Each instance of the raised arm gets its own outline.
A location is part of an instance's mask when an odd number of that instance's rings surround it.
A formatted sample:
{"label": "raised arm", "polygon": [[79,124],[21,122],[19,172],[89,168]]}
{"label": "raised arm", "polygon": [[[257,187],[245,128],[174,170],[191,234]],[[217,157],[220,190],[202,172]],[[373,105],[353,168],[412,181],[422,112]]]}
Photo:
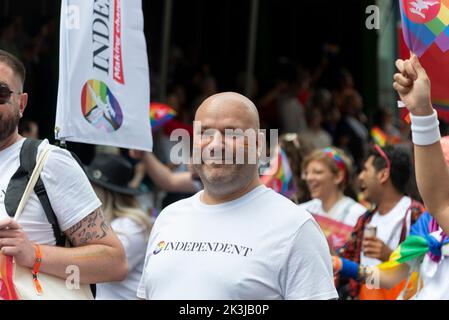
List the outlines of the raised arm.
{"label": "raised arm", "polygon": [[180,192],[193,193],[198,191],[193,181],[191,172],[173,172],[157,158],[153,153],[147,152],[142,152],[131,150],[130,152],[130,156],[137,159],[141,159],[145,165],[146,171],[155,184],[160,188],[166,191],[173,192]]}
{"label": "raised arm", "polygon": [[409,60],[398,60],[396,63],[399,72],[394,75],[394,82],[393,87],[398,92],[401,99],[410,111],[412,120],[412,132],[414,143],[415,165],[416,176],[418,188],[426,207],[446,233],[449,233],[449,171],[442,152],[438,137],[438,125],[436,120],[434,119],[436,111],[432,107],[430,95],[430,81],[424,69],[421,65],[416,55],[413,54]]}

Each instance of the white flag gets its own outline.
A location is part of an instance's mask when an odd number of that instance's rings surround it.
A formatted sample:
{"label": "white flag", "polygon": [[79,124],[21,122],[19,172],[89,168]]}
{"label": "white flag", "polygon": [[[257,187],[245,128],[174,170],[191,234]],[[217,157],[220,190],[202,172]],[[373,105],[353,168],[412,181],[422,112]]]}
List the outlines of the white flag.
{"label": "white flag", "polygon": [[152,143],[149,106],[150,92],[148,64],[146,46],[143,30],[143,15],[140,0],[62,0],[60,34],[60,69],[55,133],[57,139],[151,151]]}

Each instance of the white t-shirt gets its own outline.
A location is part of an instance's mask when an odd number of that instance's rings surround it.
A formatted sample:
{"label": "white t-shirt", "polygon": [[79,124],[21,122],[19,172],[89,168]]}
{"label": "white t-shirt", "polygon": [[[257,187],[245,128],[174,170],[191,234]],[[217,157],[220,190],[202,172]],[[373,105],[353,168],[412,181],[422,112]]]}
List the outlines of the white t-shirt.
{"label": "white t-shirt", "polygon": [[[396,249],[399,244],[402,227],[404,218],[412,201],[412,199],[404,195],[391,211],[381,216],[378,211],[373,216],[369,224],[377,227],[376,237],[383,241],[391,250]],[[361,264],[367,266],[375,266],[383,261],[376,259],[367,257],[361,252]],[[411,215],[409,211],[406,224],[407,235],[410,229]]]}
{"label": "white t-shirt", "polygon": [[138,297],[145,299],[268,299],[332,299],[338,297],[334,286],[330,253],[326,240],[318,225],[310,214],[300,209],[292,202],[265,186],[260,186],[240,198],[223,204],[215,205],[207,205],[200,201],[202,191],[189,198],[177,202],[164,209],[157,219],[150,236],[144,270],[138,291]]}
{"label": "white t-shirt", "polygon": [[[438,263],[431,260],[427,254],[425,256],[423,260],[420,265],[420,275],[423,281],[423,286],[421,291],[419,291],[415,298],[417,300],[449,300],[449,283],[448,279],[449,271],[449,257],[446,252],[446,255],[442,255],[441,259]],[[439,234],[443,231],[439,228]]]}
{"label": "white t-shirt", "polygon": [[351,226],[355,226],[360,216],[364,214],[367,210],[364,206],[349,197],[344,196],[335,204],[329,212],[325,212],[322,206],[322,201],[319,199],[313,199],[307,202],[298,205],[309,213],[327,217]]}
{"label": "white t-shirt", "polygon": [[[61,230],[65,231],[80,221],[96,209],[102,205],[94,192],[88,179],[81,168],[68,151],[54,146],[45,165],[41,174],[41,178],[45,186],[50,202],[58,221]],[[30,241],[41,244],[52,245],[56,244],[52,228],[48,221],[44,211],[35,193],[33,191],[18,222],[22,226]],[[0,219],[5,219],[9,218],[4,205],[6,190],[12,175],[16,172],[20,165],[20,151],[25,139],[24,138],[0,152]],[[39,147],[38,152],[42,151],[43,146],[49,144],[46,139]]]}
{"label": "white t-shirt", "polygon": [[130,218],[126,217],[119,217],[112,221],[111,226],[119,238],[124,248],[128,262],[128,274],[125,280],[118,282],[101,283],[97,285],[97,289],[96,300],[133,300],[137,299],[137,290],[142,274],[145,258],[145,253],[147,245],[147,240],[145,228]]}

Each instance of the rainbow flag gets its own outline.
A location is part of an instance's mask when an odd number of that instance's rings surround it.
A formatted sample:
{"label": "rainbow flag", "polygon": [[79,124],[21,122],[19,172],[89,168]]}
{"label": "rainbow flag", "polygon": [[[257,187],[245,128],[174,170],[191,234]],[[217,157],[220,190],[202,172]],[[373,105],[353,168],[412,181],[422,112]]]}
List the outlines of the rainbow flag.
{"label": "rainbow flag", "polygon": [[400,138],[397,136],[390,135],[386,134],[383,130],[376,126],[371,129],[371,136],[376,144],[380,146],[381,147],[383,147],[388,144],[394,145],[400,142]]}
{"label": "rainbow flag", "polygon": [[449,50],[449,0],[400,0],[400,5],[403,33],[408,48],[418,56],[422,56],[433,43],[437,45],[443,53]]}
{"label": "rainbow flag", "polygon": [[[421,64],[425,69],[432,83],[431,92],[432,104],[437,111],[440,119],[449,122],[449,90],[447,90],[447,83],[449,83],[449,0],[400,0],[402,22],[401,26],[402,30],[398,29],[399,49],[399,57],[402,59],[408,59],[410,50],[419,56]],[[401,117],[406,119],[408,112],[405,108],[401,108]],[[411,10],[418,12],[414,14]]]}
{"label": "rainbow flag", "polygon": [[13,257],[0,254],[0,300],[18,300],[18,296],[15,290],[13,280]]}
{"label": "rainbow flag", "polygon": [[[411,260],[424,257],[426,254],[429,255],[431,260],[438,263],[441,259],[442,253],[442,248],[449,243],[449,238],[443,233],[438,231],[438,226],[435,221],[428,212],[424,212],[420,217],[416,223],[412,227],[409,235],[393,252],[390,256],[389,260],[376,266],[380,269],[384,271],[390,270],[394,271],[395,268],[404,263]],[[412,286],[406,290],[416,291],[418,283],[420,281],[419,272],[414,271],[409,282]],[[439,238],[436,234],[440,234]]]}
{"label": "rainbow flag", "polygon": [[174,117],[176,116],[176,113],[174,109],[169,106],[165,104],[155,102],[151,102],[153,103],[150,103],[150,119],[152,130],[153,131],[157,130],[157,129],[165,124]]}
{"label": "rainbow flag", "polygon": [[319,225],[323,232],[328,242],[329,246],[334,252],[338,252],[345,244],[349,240],[351,236],[353,231],[353,227],[333,219],[328,217],[311,213]]}
{"label": "rainbow flag", "polygon": [[261,176],[261,180],[264,185],[283,195],[288,198],[292,197],[296,192],[296,187],[293,180],[293,175],[286,155],[282,148],[278,147],[274,158],[271,162],[268,171]]}
{"label": "rainbow flag", "polygon": [[380,146],[380,147],[384,147],[387,144],[388,140],[388,136],[378,127],[376,126],[371,129],[371,136],[376,144]]}

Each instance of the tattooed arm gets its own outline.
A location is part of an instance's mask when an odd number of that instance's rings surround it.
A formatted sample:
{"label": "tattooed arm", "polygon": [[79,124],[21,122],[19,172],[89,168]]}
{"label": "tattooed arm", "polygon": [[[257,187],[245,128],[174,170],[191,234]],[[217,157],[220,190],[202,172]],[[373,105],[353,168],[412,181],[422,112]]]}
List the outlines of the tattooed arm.
{"label": "tattooed arm", "polygon": [[[127,260],[121,243],[111,228],[106,223],[100,207],[85,218],[64,232],[74,247],[69,248],[41,245],[41,251],[43,256],[40,271],[63,278],[70,276],[66,271],[68,266],[75,266],[79,268],[80,284],[98,283],[123,280],[127,274]],[[28,239],[19,224],[11,219],[0,221],[0,246],[2,253],[14,256],[18,264],[31,268],[33,267],[35,254],[33,245]]]}
{"label": "tattooed arm", "polygon": [[100,240],[104,238],[108,235],[110,228],[107,224],[100,208],[99,208],[91,214],[67,230],[65,233],[72,245],[76,247],[78,246],[82,246],[88,243],[92,240]]}

